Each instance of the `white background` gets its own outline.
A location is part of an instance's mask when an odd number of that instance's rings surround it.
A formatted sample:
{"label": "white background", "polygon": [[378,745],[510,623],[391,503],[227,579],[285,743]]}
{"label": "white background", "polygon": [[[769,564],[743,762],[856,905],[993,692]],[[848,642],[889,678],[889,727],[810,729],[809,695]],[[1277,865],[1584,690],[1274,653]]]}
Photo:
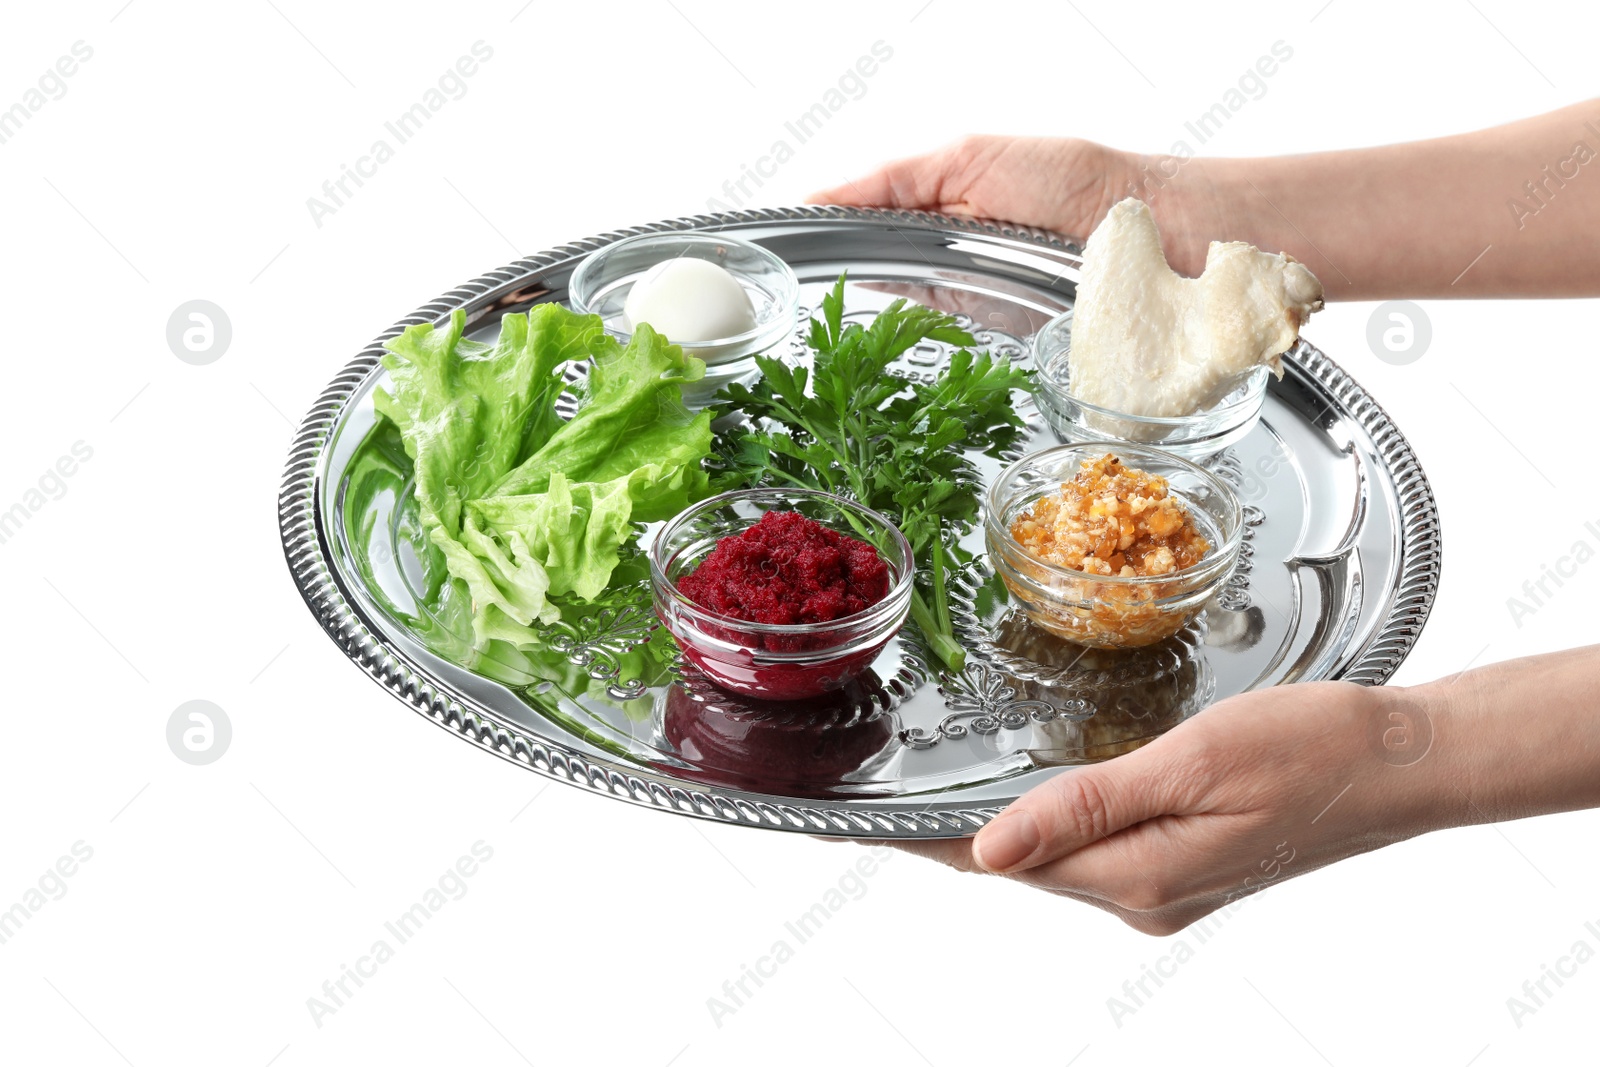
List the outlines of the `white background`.
{"label": "white background", "polygon": [[[1576,6],[1302,0],[1253,4],[809,3],[785,7],[704,0],[595,5],[516,0],[350,6],[292,0],[98,2],[8,5],[0,38],[0,108],[12,104],[79,39],[94,55],[0,152],[0,281],[7,299],[0,510],[18,501],[79,440],[94,454],[1,550],[7,721],[1,766],[0,909],[12,905],[80,839],[94,854],[0,951],[0,1057],[9,1062],[288,1065],[355,1062],[904,1063],[1148,1063],[1247,1057],[1292,1064],[1502,1064],[1589,1059],[1600,963],[1585,968],[1519,1029],[1505,1002],[1600,919],[1599,815],[1581,814],[1437,834],[1286,883],[1250,904],[1119,1028],[1105,1002],[1174,947],[1079,905],[898,855],[745,1006],[716,1026],[706,1005],[863,855],[860,848],[674,819],[553,784],[453,739],[381,692],[322,635],[289,582],[279,544],[274,501],[292,425],[355,350],[418,304],[517,255],[625,225],[696,213],[880,39],[893,58],[751,201],[774,206],[966,132],[1067,133],[1162,152],[1279,39],[1294,56],[1204,150],[1240,156],[1383,143],[1495,124],[1590,95],[1596,18]],[[1600,565],[1589,566],[1519,628],[1504,601],[1600,521],[1591,486],[1592,302],[1431,302],[1432,349],[1410,367],[1380,363],[1364,340],[1372,304],[1331,306],[1307,332],[1380,398],[1415,445],[1440,498],[1447,544],[1444,584],[1427,631],[1397,680],[1416,683],[1480,663],[1592,641]],[[305,203],[481,38],[494,55],[441,112],[319,229]],[[479,839],[494,849],[466,889],[319,1028],[306,1004]],[[168,314],[195,297],[219,303],[233,321],[232,347],[209,367],[180,363],[164,341]],[[214,700],[232,718],[232,747],[212,766],[184,765],[166,747],[167,717],[189,699]]]}

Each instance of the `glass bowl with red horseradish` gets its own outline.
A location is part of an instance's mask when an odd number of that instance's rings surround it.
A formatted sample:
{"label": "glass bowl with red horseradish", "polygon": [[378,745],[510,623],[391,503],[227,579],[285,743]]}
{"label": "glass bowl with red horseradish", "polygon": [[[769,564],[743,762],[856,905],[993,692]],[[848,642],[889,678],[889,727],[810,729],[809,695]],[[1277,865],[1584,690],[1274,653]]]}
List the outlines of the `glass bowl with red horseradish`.
{"label": "glass bowl with red horseradish", "polygon": [[732,692],[765,700],[802,700],[840,689],[867,668],[907,620],[915,575],[911,546],[884,515],[837,496],[806,489],[754,489],[725,493],[692,506],[667,523],[650,547],[650,567],[655,611],[688,660],[717,685]]}

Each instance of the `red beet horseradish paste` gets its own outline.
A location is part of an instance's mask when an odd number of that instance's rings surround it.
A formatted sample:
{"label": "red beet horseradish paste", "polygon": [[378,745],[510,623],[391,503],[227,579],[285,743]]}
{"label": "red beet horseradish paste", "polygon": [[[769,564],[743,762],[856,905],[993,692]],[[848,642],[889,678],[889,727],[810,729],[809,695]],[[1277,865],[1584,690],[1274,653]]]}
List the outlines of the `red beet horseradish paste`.
{"label": "red beet horseradish paste", "polygon": [[[757,522],[737,535],[722,538],[695,570],[677,579],[678,591],[707,611],[742,621],[776,625],[826,624],[864,611],[887,597],[892,582],[889,568],[872,545],[833,530],[795,511],[769,511]],[[750,682],[766,699],[787,700],[810,696],[837,685],[870,663],[877,650],[856,648],[825,662],[754,667]],[[800,653],[827,648],[839,639],[826,633],[794,634],[727,633],[716,636],[741,642],[755,652]],[[696,648],[685,648],[691,660],[699,660]]]}
{"label": "red beet horseradish paste", "polygon": [[766,624],[787,625],[830,622],[862,611],[886,597],[890,584],[888,568],[871,544],[840,534],[795,511],[771,511],[742,533],[722,539],[696,570],[678,579],[678,590],[702,607],[733,618]]}

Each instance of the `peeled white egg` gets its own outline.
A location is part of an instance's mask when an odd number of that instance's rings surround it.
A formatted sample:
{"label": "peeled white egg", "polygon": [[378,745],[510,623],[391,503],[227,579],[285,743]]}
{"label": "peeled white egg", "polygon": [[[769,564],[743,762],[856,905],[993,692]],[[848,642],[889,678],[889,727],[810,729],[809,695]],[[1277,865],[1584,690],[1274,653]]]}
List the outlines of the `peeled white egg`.
{"label": "peeled white egg", "polygon": [[731,337],[753,329],[757,324],[756,313],[744,288],[729,271],[707,260],[685,257],[663,261],[650,268],[632,286],[624,305],[623,317],[626,328],[632,330],[638,323],[646,323],[674,343],[699,343]]}

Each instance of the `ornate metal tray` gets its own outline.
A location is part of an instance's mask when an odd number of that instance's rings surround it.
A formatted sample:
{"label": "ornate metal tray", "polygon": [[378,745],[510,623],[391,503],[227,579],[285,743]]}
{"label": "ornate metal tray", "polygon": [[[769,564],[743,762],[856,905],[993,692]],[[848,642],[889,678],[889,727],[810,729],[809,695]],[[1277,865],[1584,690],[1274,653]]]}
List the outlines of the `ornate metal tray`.
{"label": "ornate metal tray", "polygon": [[[918,213],[802,208],[695,217],[607,234],[525,258],[446,293],[389,328],[344,368],[312,407],[292,446],[280,499],[281,533],[292,576],[322,627],[359,667],[409,707],[490,752],[543,774],[637,804],[724,822],[829,836],[935,838],[970,835],[1019,794],[1062,769],[1132,750],[1222,696],[1312,678],[1382,684],[1403,660],[1425,622],[1439,579],[1440,543],[1436,502],[1410,446],[1380,407],[1330,359],[1303,340],[1288,356],[1286,378],[1272,385],[1260,426],[1212,465],[1235,485],[1247,507],[1249,537],[1236,574],[1196,624],[1158,646],[1134,652],[1086,652],[1036,631],[1007,607],[981,563],[961,576],[953,599],[958,630],[971,652],[960,675],[935,675],[911,627],[885,649],[870,675],[837,697],[803,706],[762,705],[723,693],[681,665],[654,686],[633,675],[633,653],[655,624],[646,606],[607,609],[550,634],[552,654],[537,658],[475,654],[453,626],[427,606],[430,581],[408,514],[408,460],[377,428],[371,394],[384,378],[381,343],[413,323],[442,321],[464,307],[474,336],[493,338],[502,314],[564,297],[569,274],[593,250],[638,232],[721,229],[769,247],[793,266],[802,286],[802,320],[842,269],[850,269],[846,311],[867,318],[898,295],[963,316],[980,343],[1026,364],[1031,335],[1073,300],[1079,248],[1045,232]],[[930,344],[906,353],[895,373],[934,375],[947,354]],[[1056,442],[1029,400],[1030,451]],[[805,352],[797,334],[786,343],[790,359]],[[999,469],[994,459],[973,457],[989,476]]]}

